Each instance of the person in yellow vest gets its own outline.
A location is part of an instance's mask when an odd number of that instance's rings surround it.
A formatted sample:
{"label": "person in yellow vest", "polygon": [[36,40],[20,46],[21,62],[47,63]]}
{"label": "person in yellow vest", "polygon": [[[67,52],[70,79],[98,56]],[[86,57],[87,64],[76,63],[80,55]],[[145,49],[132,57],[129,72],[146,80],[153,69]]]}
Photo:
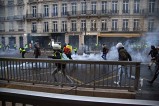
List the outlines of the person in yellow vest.
{"label": "person in yellow vest", "polygon": [[76,56],[77,52],[77,47],[76,47],[72,50],[74,50]]}
{"label": "person in yellow vest", "polygon": [[25,57],[26,50],[23,48],[19,48],[20,52],[21,54],[22,52],[22,58],[26,58]]}

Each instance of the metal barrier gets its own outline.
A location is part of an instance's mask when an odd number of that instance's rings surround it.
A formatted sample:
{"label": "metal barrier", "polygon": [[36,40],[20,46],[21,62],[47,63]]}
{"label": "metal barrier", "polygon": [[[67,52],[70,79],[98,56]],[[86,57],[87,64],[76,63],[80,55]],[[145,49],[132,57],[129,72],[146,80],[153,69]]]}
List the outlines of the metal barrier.
{"label": "metal barrier", "polygon": [[[140,62],[109,61],[105,61],[73,60],[55,60],[47,58],[40,58],[36,59],[32,58],[22,58],[24,59],[16,58],[0,58],[0,79],[3,80],[7,80],[8,82],[12,81],[23,82],[27,82],[35,84],[48,84],[61,85],[61,87],[66,86],[74,86],[74,88],[72,89],[79,87],[90,87],[95,89],[98,88],[108,88],[119,89],[138,90],[139,81],[140,75]],[[121,82],[122,83],[118,84],[114,82],[118,82],[119,77]],[[118,72],[120,71],[121,73]]]}
{"label": "metal barrier", "polygon": [[159,102],[159,101],[141,100],[124,99],[106,98],[94,97],[82,96],[68,95],[60,94],[48,93],[31,91],[12,89],[0,88],[0,105],[3,106],[52,106],[56,105],[61,106],[108,106],[106,105],[111,106],[158,106]]}

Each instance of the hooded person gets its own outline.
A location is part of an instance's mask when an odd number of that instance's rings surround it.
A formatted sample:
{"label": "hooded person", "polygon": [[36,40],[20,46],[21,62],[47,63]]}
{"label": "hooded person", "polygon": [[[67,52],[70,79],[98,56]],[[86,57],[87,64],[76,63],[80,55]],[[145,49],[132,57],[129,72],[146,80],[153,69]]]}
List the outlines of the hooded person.
{"label": "hooded person", "polygon": [[151,55],[151,60],[148,66],[148,67],[151,71],[151,67],[153,63],[156,63],[156,56],[158,53],[157,47],[156,49],[154,45],[151,45],[151,49],[149,53],[148,52],[148,56]]}
{"label": "hooded person", "polygon": [[[131,55],[130,55],[124,47],[122,43],[118,43],[116,46],[116,47],[118,51],[118,61],[132,61]],[[121,86],[122,78],[123,73],[125,73],[126,77],[130,77],[130,72],[128,72],[127,66],[123,65],[119,65],[118,70],[118,77],[117,82],[113,82],[119,86]]]}

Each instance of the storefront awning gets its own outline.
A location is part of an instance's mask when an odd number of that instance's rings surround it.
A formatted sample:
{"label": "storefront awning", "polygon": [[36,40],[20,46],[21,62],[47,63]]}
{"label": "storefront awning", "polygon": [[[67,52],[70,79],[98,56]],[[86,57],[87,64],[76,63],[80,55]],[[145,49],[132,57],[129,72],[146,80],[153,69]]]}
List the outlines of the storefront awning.
{"label": "storefront awning", "polygon": [[124,37],[128,38],[135,37],[140,37],[142,35],[138,33],[101,33],[97,35],[99,36],[97,37]]}

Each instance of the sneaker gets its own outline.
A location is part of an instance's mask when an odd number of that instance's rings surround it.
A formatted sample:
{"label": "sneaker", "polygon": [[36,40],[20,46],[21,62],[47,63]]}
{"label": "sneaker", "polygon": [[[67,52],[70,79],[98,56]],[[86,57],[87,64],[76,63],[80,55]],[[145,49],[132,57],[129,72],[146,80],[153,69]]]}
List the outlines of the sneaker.
{"label": "sneaker", "polygon": [[119,86],[121,86],[121,84],[118,80],[117,83],[115,80],[114,83],[115,84]]}

